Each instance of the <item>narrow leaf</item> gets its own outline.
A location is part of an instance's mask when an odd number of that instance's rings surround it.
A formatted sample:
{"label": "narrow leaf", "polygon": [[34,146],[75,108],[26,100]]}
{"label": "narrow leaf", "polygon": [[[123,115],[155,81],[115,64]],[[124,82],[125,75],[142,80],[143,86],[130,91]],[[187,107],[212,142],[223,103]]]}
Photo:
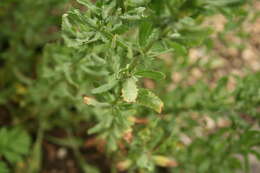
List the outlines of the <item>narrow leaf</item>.
{"label": "narrow leaf", "polygon": [[240,4],[246,2],[243,0],[206,0],[206,2],[203,2],[208,5],[220,6],[235,5]]}
{"label": "narrow leaf", "polygon": [[108,91],[114,87],[118,82],[118,81],[114,79],[108,82],[108,83],[101,86],[92,90],[93,95],[94,94],[98,94]]}
{"label": "narrow leaf", "polygon": [[152,23],[147,21],[148,20],[144,21],[143,21],[140,26],[139,31],[139,43],[141,47],[145,47],[147,43],[147,41],[149,37],[152,33],[153,28],[152,27]]}
{"label": "narrow leaf", "polygon": [[148,70],[144,70],[142,71],[137,71],[135,74],[135,75],[147,78],[150,78],[156,80],[160,80],[165,79],[165,74],[161,72],[157,71]]}

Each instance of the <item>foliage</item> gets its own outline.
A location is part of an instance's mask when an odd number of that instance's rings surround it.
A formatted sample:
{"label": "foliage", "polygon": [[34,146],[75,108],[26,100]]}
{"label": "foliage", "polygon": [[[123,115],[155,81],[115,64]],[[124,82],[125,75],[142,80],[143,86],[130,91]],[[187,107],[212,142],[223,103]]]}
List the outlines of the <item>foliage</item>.
{"label": "foliage", "polygon": [[[25,131],[18,128],[15,128],[8,130],[5,128],[1,128],[0,131],[0,140],[1,138],[0,145],[0,156],[2,156],[8,161],[13,164],[22,161],[22,156],[23,156],[29,153],[30,142],[30,138],[28,134]],[[0,162],[0,168],[1,172],[8,172],[7,166],[6,166],[4,162]]]}
{"label": "foliage", "polygon": [[[0,129],[0,155],[10,163],[15,171],[14,163],[21,160],[24,155],[36,161],[28,169],[31,173],[41,171],[41,144],[44,139],[71,149],[83,172],[100,172],[101,168],[87,163],[80,151],[85,139],[73,135],[82,129],[102,143],[105,151],[104,156],[109,161],[111,172],[123,171],[134,172],[167,172],[226,173],[242,170],[249,171],[249,154],[259,156],[259,118],[260,91],[258,85],[260,81],[260,74],[251,72],[243,77],[236,77],[237,84],[235,89],[231,91],[227,89],[229,75],[219,79],[213,88],[205,81],[201,80],[189,85],[185,81],[173,82],[170,75],[180,73],[189,76],[189,69],[195,65],[190,63],[188,51],[192,48],[203,48],[210,53],[213,44],[210,36],[215,33],[213,28],[203,26],[203,22],[215,14],[224,14],[229,21],[228,30],[240,25],[247,16],[244,5],[249,2],[245,0],[160,0],[99,0],[95,1],[85,0],[77,0],[77,4],[65,1],[40,1],[26,0],[22,3],[18,1],[6,1],[0,6],[2,23],[7,26],[0,38],[3,42],[0,61],[4,62],[0,73],[0,103],[7,108],[12,116],[12,127],[20,124],[36,137],[33,149],[29,155],[30,139],[26,133],[16,128],[8,130],[4,127]],[[58,127],[65,130],[68,137],[64,139],[53,137],[48,132]],[[57,32],[49,33],[50,28],[57,28],[61,22],[61,40]],[[5,162],[0,161],[0,172],[9,172]],[[200,63],[201,68],[211,71],[211,63]],[[147,87],[147,80],[152,82],[156,87]],[[14,8],[18,9],[13,13],[6,12]],[[58,20],[63,12],[62,21]],[[51,11],[55,14],[47,17]],[[41,12],[35,12],[40,7]],[[243,156],[243,161],[237,156]],[[169,88],[174,83],[174,88]],[[19,133],[20,137],[15,137]]]}

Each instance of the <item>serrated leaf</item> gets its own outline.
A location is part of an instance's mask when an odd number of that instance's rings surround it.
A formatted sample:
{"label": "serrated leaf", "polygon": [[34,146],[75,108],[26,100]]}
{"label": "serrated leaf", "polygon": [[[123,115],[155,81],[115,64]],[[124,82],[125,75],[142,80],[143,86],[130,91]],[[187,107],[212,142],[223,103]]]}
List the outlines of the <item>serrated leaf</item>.
{"label": "serrated leaf", "polygon": [[140,89],[138,94],[137,103],[144,106],[148,107],[154,110],[159,113],[161,113],[163,107],[163,103],[160,98],[155,95],[155,94],[150,91],[146,89]]}
{"label": "serrated leaf", "polygon": [[161,72],[157,71],[148,70],[144,70],[142,71],[137,71],[135,74],[135,75],[147,78],[150,78],[156,80],[160,80],[165,79],[165,74]]}
{"label": "serrated leaf", "polygon": [[138,89],[136,84],[137,80],[133,77],[128,79],[123,83],[122,94],[123,100],[127,102],[135,102],[138,95]]}
{"label": "serrated leaf", "polygon": [[92,90],[92,92],[91,90],[92,94],[98,94],[108,91],[114,87],[118,82],[116,79],[113,79],[108,82],[108,83],[101,86]]}

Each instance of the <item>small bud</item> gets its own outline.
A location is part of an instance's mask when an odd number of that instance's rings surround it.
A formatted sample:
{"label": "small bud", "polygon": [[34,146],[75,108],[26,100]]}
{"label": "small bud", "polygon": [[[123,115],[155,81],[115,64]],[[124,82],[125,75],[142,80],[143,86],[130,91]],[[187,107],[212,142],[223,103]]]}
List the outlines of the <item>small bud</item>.
{"label": "small bud", "polygon": [[94,98],[84,95],[83,98],[83,103],[89,105],[94,105],[92,106],[97,105],[98,105],[99,101],[98,103]]}
{"label": "small bud", "polygon": [[83,103],[89,105],[90,103],[91,98],[87,96],[83,96]]}

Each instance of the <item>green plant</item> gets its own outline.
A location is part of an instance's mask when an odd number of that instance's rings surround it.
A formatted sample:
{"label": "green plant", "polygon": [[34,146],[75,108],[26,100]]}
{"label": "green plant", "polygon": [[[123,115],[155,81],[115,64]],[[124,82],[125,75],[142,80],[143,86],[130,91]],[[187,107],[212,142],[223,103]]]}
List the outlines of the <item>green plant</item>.
{"label": "green plant", "polygon": [[[214,32],[213,28],[203,26],[203,22],[212,15],[222,13],[227,17],[234,28],[244,20],[247,14],[243,6],[247,1],[241,0],[198,0],[194,1],[184,0],[98,0],[94,2],[87,0],[76,0],[81,5],[76,8],[72,8],[62,16],[62,40],[58,40],[54,43],[48,43],[44,48],[42,57],[36,64],[34,77],[29,78],[25,75],[14,73],[21,83],[17,90],[17,98],[9,99],[11,92],[6,92],[1,98],[5,104],[10,100],[14,100],[19,106],[19,111],[29,115],[25,117],[19,117],[14,113],[18,122],[26,123],[32,118],[36,123],[27,128],[31,131],[37,126],[37,140],[31,157],[38,160],[35,167],[28,169],[39,173],[41,165],[41,144],[43,139],[71,148],[82,170],[86,172],[100,172],[99,168],[89,164],[84,160],[80,150],[83,146],[83,139],[74,135],[77,131],[86,130],[88,135],[92,135],[105,151],[104,157],[109,161],[111,172],[125,171],[132,172],[164,172],[227,173],[242,169],[249,172],[249,154],[259,156],[259,132],[256,127],[259,122],[259,113],[260,95],[259,91],[260,73],[249,73],[243,78],[237,77],[236,89],[229,91],[227,87],[231,75],[219,79],[214,87],[209,86],[210,72],[204,81],[200,80],[193,82],[191,86],[187,81],[193,67],[198,67],[209,71],[213,69],[214,61],[190,63],[189,50],[195,47],[202,47],[207,52],[211,52],[213,41],[209,38]],[[47,132],[56,127],[66,129],[68,137],[64,139],[49,136]],[[170,76],[181,73],[183,80],[173,81]],[[4,74],[9,72],[11,65],[5,70]],[[244,162],[239,159],[238,154],[243,156]],[[248,120],[244,117],[250,117],[254,122]],[[79,126],[83,121],[87,126]],[[36,42],[34,46],[40,44]],[[23,69],[22,65],[18,68]]]}
{"label": "green plant", "polygon": [[[14,164],[23,160],[22,157],[27,154],[29,153],[29,149],[31,141],[29,136],[25,131],[17,127],[12,129],[1,128],[0,131],[0,140],[1,138],[0,145],[0,157],[4,157],[8,162]],[[5,162],[0,161],[0,169],[1,173],[5,173],[10,172],[5,164]]]}

